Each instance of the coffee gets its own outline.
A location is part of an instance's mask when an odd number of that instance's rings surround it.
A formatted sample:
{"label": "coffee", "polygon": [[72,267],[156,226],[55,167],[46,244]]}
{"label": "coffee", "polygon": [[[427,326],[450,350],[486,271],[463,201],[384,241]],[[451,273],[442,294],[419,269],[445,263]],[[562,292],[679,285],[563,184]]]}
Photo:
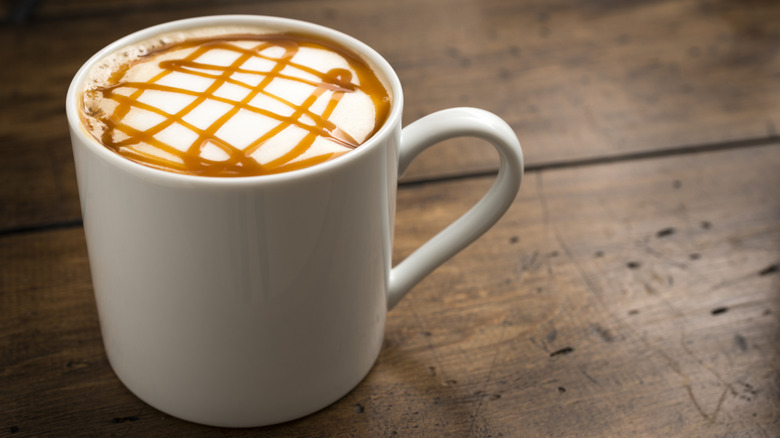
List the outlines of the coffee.
{"label": "coffee", "polygon": [[127,48],[110,55],[92,69],[85,85],[82,110],[82,124],[102,145],[126,158],[147,166],[172,172],[203,176],[231,177],[273,174],[304,168],[335,158],[357,147],[378,131],[388,116],[391,98],[382,80],[366,61],[346,48],[316,37],[251,29],[215,28],[162,36]]}

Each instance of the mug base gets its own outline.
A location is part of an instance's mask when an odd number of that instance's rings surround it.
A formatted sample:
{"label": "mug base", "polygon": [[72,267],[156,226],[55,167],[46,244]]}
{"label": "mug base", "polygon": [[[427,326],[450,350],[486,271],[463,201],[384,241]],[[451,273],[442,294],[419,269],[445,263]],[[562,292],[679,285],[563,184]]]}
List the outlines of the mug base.
{"label": "mug base", "polygon": [[[310,396],[302,400],[296,411],[260,411],[229,416],[222,413],[215,413],[214,415],[204,414],[203,409],[196,413],[172,404],[170,398],[166,399],[159,394],[145,394],[135,390],[131,382],[124,378],[111,361],[110,355],[109,362],[114,373],[122,384],[134,395],[143,402],[167,415],[186,421],[207,426],[227,428],[249,428],[275,425],[303,418],[316,413],[328,407],[343,398],[359,385],[373,369],[381,349],[376,353],[369,367],[356,378],[339,389],[328,394],[318,394],[315,401]],[[225,412],[225,407],[220,405],[219,410]],[[236,408],[233,412],[238,412],[245,409]]]}

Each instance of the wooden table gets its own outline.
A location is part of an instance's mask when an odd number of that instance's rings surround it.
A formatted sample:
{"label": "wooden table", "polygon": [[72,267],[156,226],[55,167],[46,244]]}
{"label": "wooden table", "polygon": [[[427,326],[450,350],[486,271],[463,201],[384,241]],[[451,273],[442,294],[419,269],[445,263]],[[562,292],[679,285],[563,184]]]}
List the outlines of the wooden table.
{"label": "wooden table", "polygon": [[[629,2],[558,0],[356,0],[230,1],[132,0],[121,2],[4,0],[0,54],[0,436],[380,436],[773,437],[780,436],[780,30],[780,3],[773,1],[690,0]],[[280,15],[316,22],[347,32],[376,48],[397,70],[406,89],[406,122],[438,109],[464,105],[485,108],[503,116],[515,129],[524,147],[528,173],[513,207],[494,229],[427,278],[388,315],[384,349],[369,376],[346,397],[316,414],[283,425],[247,430],[216,429],[175,419],[140,402],[115,378],[104,355],[93,296],[64,109],[65,90],[73,74],[91,54],[128,32],[171,19],[225,13]],[[399,260],[475,202],[491,182],[498,162],[488,146],[462,139],[437,146],[416,161],[399,189],[395,258]]]}

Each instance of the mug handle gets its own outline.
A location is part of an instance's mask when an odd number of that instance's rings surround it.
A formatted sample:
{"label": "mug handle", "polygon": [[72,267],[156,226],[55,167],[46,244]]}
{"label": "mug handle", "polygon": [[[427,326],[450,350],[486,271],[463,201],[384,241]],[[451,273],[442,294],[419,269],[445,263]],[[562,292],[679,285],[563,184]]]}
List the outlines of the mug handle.
{"label": "mug handle", "polygon": [[500,163],[498,174],[493,185],[480,201],[467,212],[416,250],[390,271],[386,308],[391,309],[408,293],[410,289],[436,268],[478,238],[494,225],[512,204],[521,184],[523,173],[523,159],[521,147],[515,134],[507,123],[492,113],[474,108],[452,108],[433,113],[414,122],[402,130],[399,152],[399,175],[403,175],[413,159],[430,146],[445,140],[457,137],[476,137],[491,143],[499,153]]}

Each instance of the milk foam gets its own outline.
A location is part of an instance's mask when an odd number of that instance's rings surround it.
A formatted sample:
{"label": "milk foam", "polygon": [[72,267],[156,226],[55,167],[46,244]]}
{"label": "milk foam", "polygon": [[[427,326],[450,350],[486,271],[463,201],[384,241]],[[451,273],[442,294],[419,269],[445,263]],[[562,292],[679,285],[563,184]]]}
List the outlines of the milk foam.
{"label": "milk foam", "polygon": [[[93,68],[87,81],[84,101],[85,127],[100,141],[132,159],[176,171],[185,168],[195,154],[203,167],[223,163],[247,167],[249,158],[268,171],[308,160],[321,161],[343,154],[362,143],[378,129],[377,98],[366,91],[360,81],[365,75],[356,70],[354,59],[318,44],[291,45],[285,39],[264,41],[240,35],[259,34],[257,29],[215,28],[167,35],[145,42],[111,55]],[[206,45],[177,44],[202,37],[219,37]],[[385,96],[379,104],[389,105],[389,97]],[[228,39],[221,35],[237,35]]]}

